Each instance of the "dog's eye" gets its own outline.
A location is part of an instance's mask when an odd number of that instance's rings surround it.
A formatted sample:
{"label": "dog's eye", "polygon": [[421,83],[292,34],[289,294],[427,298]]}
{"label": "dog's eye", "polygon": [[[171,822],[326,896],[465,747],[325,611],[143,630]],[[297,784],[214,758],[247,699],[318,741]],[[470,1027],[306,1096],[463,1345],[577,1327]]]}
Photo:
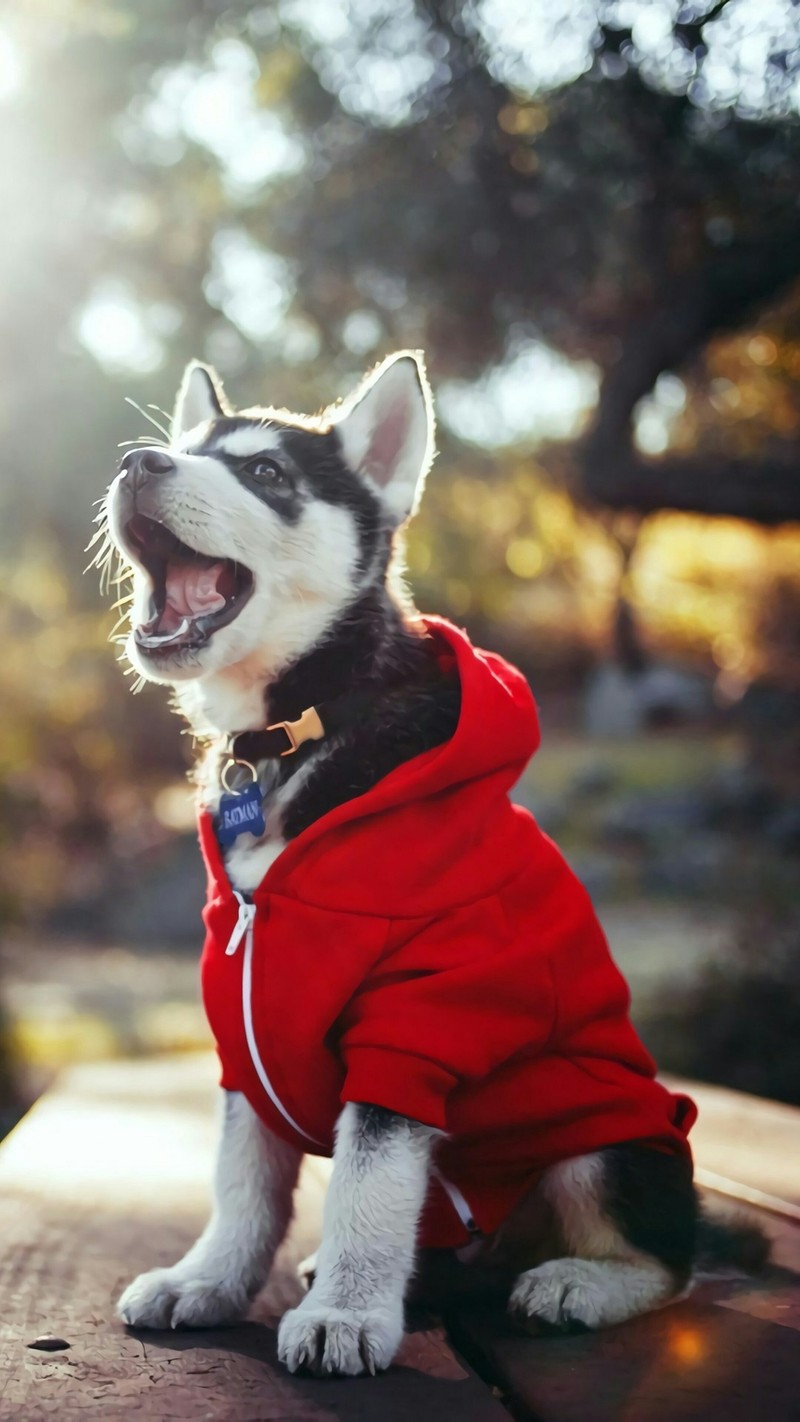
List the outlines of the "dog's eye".
{"label": "dog's eye", "polygon": [[247,463],[244,467],[246,473],[262,486],[280,494],[287,494],[293,491],[293,481],[287,472],[275,462],[263,456],[258,456]]}

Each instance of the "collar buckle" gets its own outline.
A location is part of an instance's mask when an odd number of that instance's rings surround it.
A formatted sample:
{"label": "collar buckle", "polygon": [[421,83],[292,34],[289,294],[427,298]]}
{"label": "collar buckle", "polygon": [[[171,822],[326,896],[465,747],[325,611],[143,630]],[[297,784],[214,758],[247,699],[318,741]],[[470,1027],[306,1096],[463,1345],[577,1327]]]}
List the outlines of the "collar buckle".
{"label": "collar buckle", "polygon": [[289,742],[288,748],[280,753],[281,758],[294,754],[302,744],[310,740],[322,740],[325,735],[325,729],[316,708],[312,706],[304,710],[297,721],[282,721],[266,726],[266,731],[283,730]]}

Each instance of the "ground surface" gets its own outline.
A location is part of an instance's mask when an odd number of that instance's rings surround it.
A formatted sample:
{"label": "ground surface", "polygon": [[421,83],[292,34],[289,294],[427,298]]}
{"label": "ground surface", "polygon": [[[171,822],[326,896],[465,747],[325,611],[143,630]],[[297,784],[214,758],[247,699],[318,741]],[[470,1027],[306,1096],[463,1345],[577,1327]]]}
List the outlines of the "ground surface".
{"label": "ground surface", "polygon": [[[159,1422],[188,1418],[228,1422],[274,1422],[285,1419],[351,1418],[363,1422],[437,1418],[450,1422],[501,1422],[505,1413],[490,1392],[453,1353],[440,1326],[408,1336],[395,1369],[379,1379],[322,1381],[290,1377],[275,1360],[275,1324],[282,1311],[300,1298],[295,1265],[316,1243],[326,1173],[320,1163],[311,1162],[304,1175],[298,1221],[249,1322],[234,1329],[132,1334],[114,1318],[113,1304],[121,1289],[138,1271],[179,1258],[204,1222],[214,1129],[212,1106],[214,1067],[211,1057],[195,1057],[80,1069],[44,1098],[0,1152],[0,1292],[0,1417],[5,1422],[41,1422],[47,1418],[146,1419]],[[52,1353],[29,1350],[25,1345],[40,1334],[54,1334],[71,1343],[69,1350]]]}
{"label": "ground surface", "polygon": [[[82,1417],[172,1422],[188,1417],[216,1422],[278,1422],[295,1418],[374,1422],[500,1422],[511,1415],[529,1422],[748,1422],[759,1416],[784,1422],[800,1418],[800,1226],[789,1217],[800,1205],[800,1112],[709,1088],[699,1088],[701,1116],[695,1139],[700,1166],[723,1184],[772,1194],[776,1214],[759,1214],[778,1240],[776,1266],[759,1282],[742,1279],[703,1283],[687,1301],[602,1334],[563,1339],[518,1337],[479,1314],[448,1319],[455,1350],[440,1325],[410,1333],[394,1368],[378,1379],[321,1381],[289,1376],[275,1363],[275,1320],[299,1295],[294,1266],[316,1243],[327,1165],[315,1160],[306,1165],[295,1226],[268,1287],[243,1326],[184,1334],[128,1332],[114,1319],[113,1301],[131,1276],[150,1266],[171,1263],[190,1244],[205,1216],[213,1143],[214,1062],[210,1054],[77,1067],[48,1092],[0,1150],[0,1420],[34,1422]],[[68,1350],[46,1354],[25,1347],[39,1334],[56,1334],[71,1344]]]}

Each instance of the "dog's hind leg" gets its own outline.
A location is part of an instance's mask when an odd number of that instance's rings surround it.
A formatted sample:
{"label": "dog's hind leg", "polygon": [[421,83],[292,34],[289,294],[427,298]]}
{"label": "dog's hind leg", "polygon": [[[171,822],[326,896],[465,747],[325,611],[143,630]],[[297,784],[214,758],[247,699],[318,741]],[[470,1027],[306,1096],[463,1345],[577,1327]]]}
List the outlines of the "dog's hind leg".
{"label": "dog's hind leg", "polygon": [[120,1297],[116,1310],[124,1322],[136,1327],[208,1327],[242,1317],[251,1299],[265,1282],[276,1250],[291,1220],[292,1200],[302,1153],[274,1135],[263,1125],[241,1093],[226,1092],[216,1170],[214,1211],[206,1229],[184,1258],[169,1268],[157,1268],[134,1279]]}
{"label": "dog's hind leg", "polygon": [[564,1257],[552,1259],[518,1275],[512,1290],[508,1308],[516,1321],[535,1330],[579,1331],[616,1324],[669,1302],[684,1290],[690,1277],[695,1243],[696,1207],[689,1161],[633,1143],[562,1162],[549,1170],[538,1187],[552,1211]]}

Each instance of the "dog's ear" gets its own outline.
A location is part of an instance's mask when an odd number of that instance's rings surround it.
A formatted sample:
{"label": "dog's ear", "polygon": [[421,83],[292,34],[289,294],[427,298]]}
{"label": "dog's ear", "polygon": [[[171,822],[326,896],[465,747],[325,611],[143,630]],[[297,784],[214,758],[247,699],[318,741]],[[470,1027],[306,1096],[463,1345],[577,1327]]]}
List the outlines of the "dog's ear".
{"label": "dog's ear", "polygon": [[391,356],[376,368],[332,416],[346,462],[376,487],[384,504],[399,524],[414,512],[434,453],[434,419],[430,387],[427,380],[422,353],[406,351]]}
{"label": "dog's ear", "polygon": [[222,415],[230,414],[231,410],[225,397],[219,377],[213,369],[197,361],[192,361],[186,368],[177,396],[172,422],[171,435],[174,441],[199,424]]}

